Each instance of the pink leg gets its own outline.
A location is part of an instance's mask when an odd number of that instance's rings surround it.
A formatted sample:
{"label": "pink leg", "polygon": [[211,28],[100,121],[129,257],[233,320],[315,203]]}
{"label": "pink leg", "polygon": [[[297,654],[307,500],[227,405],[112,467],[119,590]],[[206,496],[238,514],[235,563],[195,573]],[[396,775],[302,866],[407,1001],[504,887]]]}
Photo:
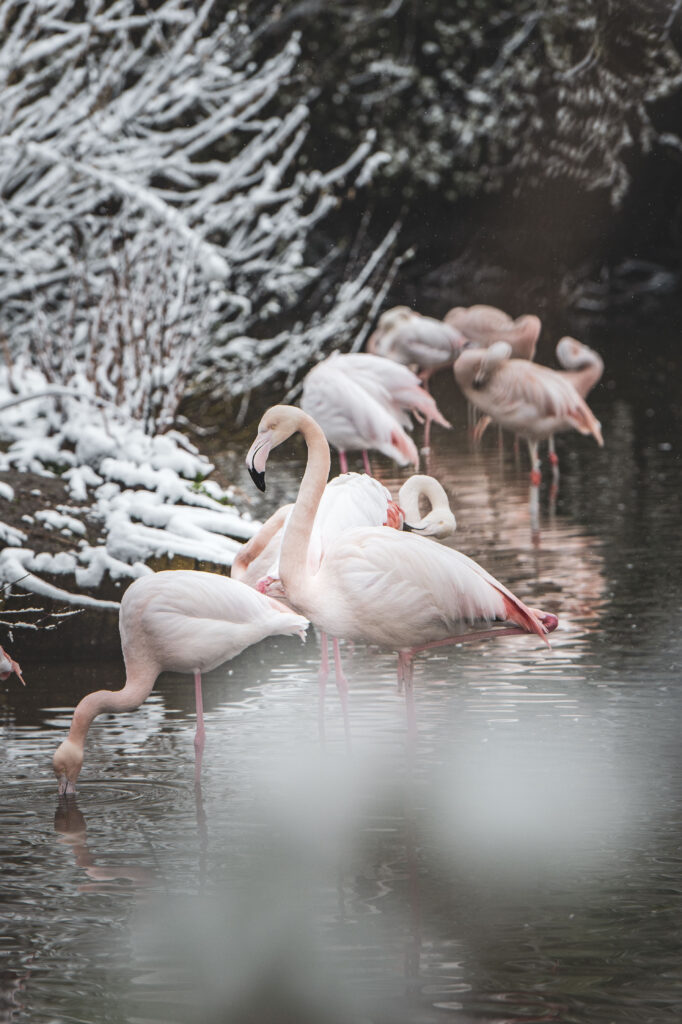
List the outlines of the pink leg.
{"label": "pink leg", "polygon": [[427,417],[425,422],[424,433],[424,451],[427,453],[430,447],[430,434],[431,420]]}
{"label": "pink leg", "polygon": [[196,716],[197,724],[194,742],[195,750],[195,781],[199,782],[201,774],[203,754],[205,741],[205,730],[203,716],[203,703],[201,673],[198,669],[194,671],[196,711]]}
{"label": "pink leg", "polygon": [[538,451],[538,442],[529,440],[528,442],[531,464],[531,471],[530,478],[532,486],[538,486],[541,481],[541,473],[539,456]]}
{"label": "pink leg", "polygon": [[559,460],[555,450],[555,443],[554,436],[551,434],[548,440],[549,456],[549,461],[552,467],[552,484],[550,490],[550,502],[555,502],[558,493],[559,475]]}
{"label": "pink leg", "polygon": [[398,672],[398,680],[404,688],[406,709],[407,734],[408,742],[408,751],[412,761],[416,745],[417,729],[413,685],[413,663],[414,649],[399,651]]}
{"label": "pink leg", "polygon": [[326,689],[326,685],[328,678],[329,669],[328,648],[328,641],[326,632],[320,632],[321,655],[321,659],[318,677],[318,720],[320,739],[323,743],[325,736],[324,723],[324,709]]}
{"label": "pink leg", "polygon": [[362,454],[363,458],[363,463],[366,475],[372,476],[371,466],[367,450],[363,450]]}
{"label": "pink leg", "polygon": [[348,466],[347,459],[345,451],[341,450],[339,452],[339,458],[341,473],[348,473]]}
{"label": "pink leg", "polygon": [[348,682],[342,670],[340,655],[339,643],[338,639],[333,638],[333,643],[336,678],[336,683],[341,705],[345,731],[347,747],[350,748],[350,726],[348,712]]}

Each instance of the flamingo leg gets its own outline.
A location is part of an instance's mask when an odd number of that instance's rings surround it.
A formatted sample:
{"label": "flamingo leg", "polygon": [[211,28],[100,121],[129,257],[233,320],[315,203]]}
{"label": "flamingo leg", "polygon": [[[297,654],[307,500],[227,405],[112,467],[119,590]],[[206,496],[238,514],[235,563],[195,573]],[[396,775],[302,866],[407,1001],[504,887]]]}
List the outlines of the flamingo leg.
{"label": "flamingo leg", "polygon": [[549,460],[552,467],[552,483],[550,489],[550,503],[554,504],[557,498],[559,481],[559,460],[555,448],[555,440],[554,435],[550,435],[548,440]]}
{"label": "flamingo leg", "polygon": [[367,450],[362,451],[364,469],[367,475],[372,476],[371,464],[369,458]]}
{"label": "flamingo leg", "polygon": [[194,672],[196,712],[196,719],[197,723],[194,741],[195,751],[195,780],[198,784],[200,780],[205,740],[205,729],[203,717],[203,702],[201,672],[197,669]]}
{"label": "flamingo leg", "polygon": [[326,687],[329,671],[328,642],[327,633],[320,631],[321,657],[320,667],[318,675],[318,719],[320,738],[324,742],[324,710]]}
{"label": "flamingo leg", "polygon": [[424,434],[424,442],[423,453],[428,454],[430,447],[430,435],[431,419],[427,417],[425,421]]}
{"label": "flamingo leg", "polygon": [[530,476],[531,484],[536,487],[540,484],[541,478],[541,467],[538,450],[538,442],[534,441],[528,440],[528,444],[531,464],[531,472]]}
{"label": "flamingo leg", "polygon": [[348,473],[348,464],[346,455],[345,451],[339,449],[339,458],[341,473]]}
{"label": "flamingo leg", "polygon": [[481,442],[484,433],[492,421],[491,417],[484,414],[478,420],[475,425],[473,433],[473,439],[476,445]]}
{"label": "flamingo leg", "polygon": [[405,700],[408,746],[411,761],[415,748],[417,731],[413,684],[413,665],[414,649],[399,651],[398,672],[398,678],[404,688]]}
{"label": "flamingo leg", "polygon": [[350,727],[348,711],[348,682],[342,670],[340,654],[339,642],[337,638],[333,638],[333,644],[336,679],[336,683],[341,705],[347,746],[350,747]]}

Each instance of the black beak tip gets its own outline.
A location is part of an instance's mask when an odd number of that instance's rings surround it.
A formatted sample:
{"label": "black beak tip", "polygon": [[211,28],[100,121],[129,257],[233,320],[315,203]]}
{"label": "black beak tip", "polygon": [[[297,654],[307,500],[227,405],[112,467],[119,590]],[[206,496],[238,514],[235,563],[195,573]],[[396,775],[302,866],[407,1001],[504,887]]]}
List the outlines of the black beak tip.
{"label": "black beak tip", "polygon": [[402,527],[403,531],[409,532],[413,532],[413,527],[411,526],[406,522],[404,522]]}
{"label": "black beak tip", "polygon": [[253,466],[248,467],[249,473],[255,485],[261,492],[265,492],[266,488],[265,483],[265,473],[257,471]]}

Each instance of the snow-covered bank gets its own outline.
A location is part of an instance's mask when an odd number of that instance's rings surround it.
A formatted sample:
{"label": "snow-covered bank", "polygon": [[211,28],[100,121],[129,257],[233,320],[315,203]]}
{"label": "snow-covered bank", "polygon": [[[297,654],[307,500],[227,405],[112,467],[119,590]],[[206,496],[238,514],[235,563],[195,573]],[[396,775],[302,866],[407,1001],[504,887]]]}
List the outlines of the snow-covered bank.
{"label": "snow-covered bank", "polygon": [[[227,571],[241,542],[253,535],[258,526],[234,507],[232,493],[208,478],[214,467],[180,431],[147,436],[139,423],[114,406],[100,407],[93,402],[86,382],[80,379],[74,385],[81,398],[44,395],[0,411],[0,441],[6,449],[0,456],[0,580],[48,598],[83,606],[116,607],[115,603],[95,596],[106,575],[113,579],[134,578],[152,570],[144,563],[153,558],[181,556]],[[65,486],[64,501],[50,501],[30,514],[18,506],[14,488],[1,473],[29,472],[50,480],[59,478]],[[22,395],[50,390],[38,371],[22,372]],[[37,549],[28,539],[39,525],[45,538],[53,535],[59,542]],[[13,399],[7,373],[0,376],[0,407]],[[72,580],[72,589],[55,585],[54,577]],[[31,492],[39,499],[40,486]]]}

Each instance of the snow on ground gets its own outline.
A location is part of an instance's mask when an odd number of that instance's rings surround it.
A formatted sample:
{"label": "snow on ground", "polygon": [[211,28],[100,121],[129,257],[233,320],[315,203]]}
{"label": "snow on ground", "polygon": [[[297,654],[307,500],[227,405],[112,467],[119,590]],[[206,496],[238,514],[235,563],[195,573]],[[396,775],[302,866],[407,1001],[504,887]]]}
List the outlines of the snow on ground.
{"label": "snow on ground", "polygon": [[[82,606],[116,607],[116,603],[81,592],[98,588],[104,578],[136,577],[152,571],[145,563],[153,557],[181,555],[228,569],[242,541],[253,535],[259,525],[240,514],[231,501],[231,491],[223,491],[215,481],[204,479],[214,470],[211,462],[178,430],[149,437],[139,423],[114,406],[99,406],[89,399],[86,381],[75,381],[80,398],[43,394],[50,387],[37,370],[22,373],[22,395],[43,392],[41,397],[3,408],[3,404],[17,397],[10,390],[6,372],[0,370],[0,441],[5,449],[0,455],[0,471],[29,471],[47,477],[59,476],[66,485],[72,503],[39,509],[30,516],[10,507],[15,500],[14,488],[0,482],[0,580],[43,596]],[[2,521],[22,522],[28,526],[36,524],[61,539],[60,551],[36,551],[26,544],[29,536],[19,527]],[[73,589],[56,586],[52,579],[66,576]]]}

